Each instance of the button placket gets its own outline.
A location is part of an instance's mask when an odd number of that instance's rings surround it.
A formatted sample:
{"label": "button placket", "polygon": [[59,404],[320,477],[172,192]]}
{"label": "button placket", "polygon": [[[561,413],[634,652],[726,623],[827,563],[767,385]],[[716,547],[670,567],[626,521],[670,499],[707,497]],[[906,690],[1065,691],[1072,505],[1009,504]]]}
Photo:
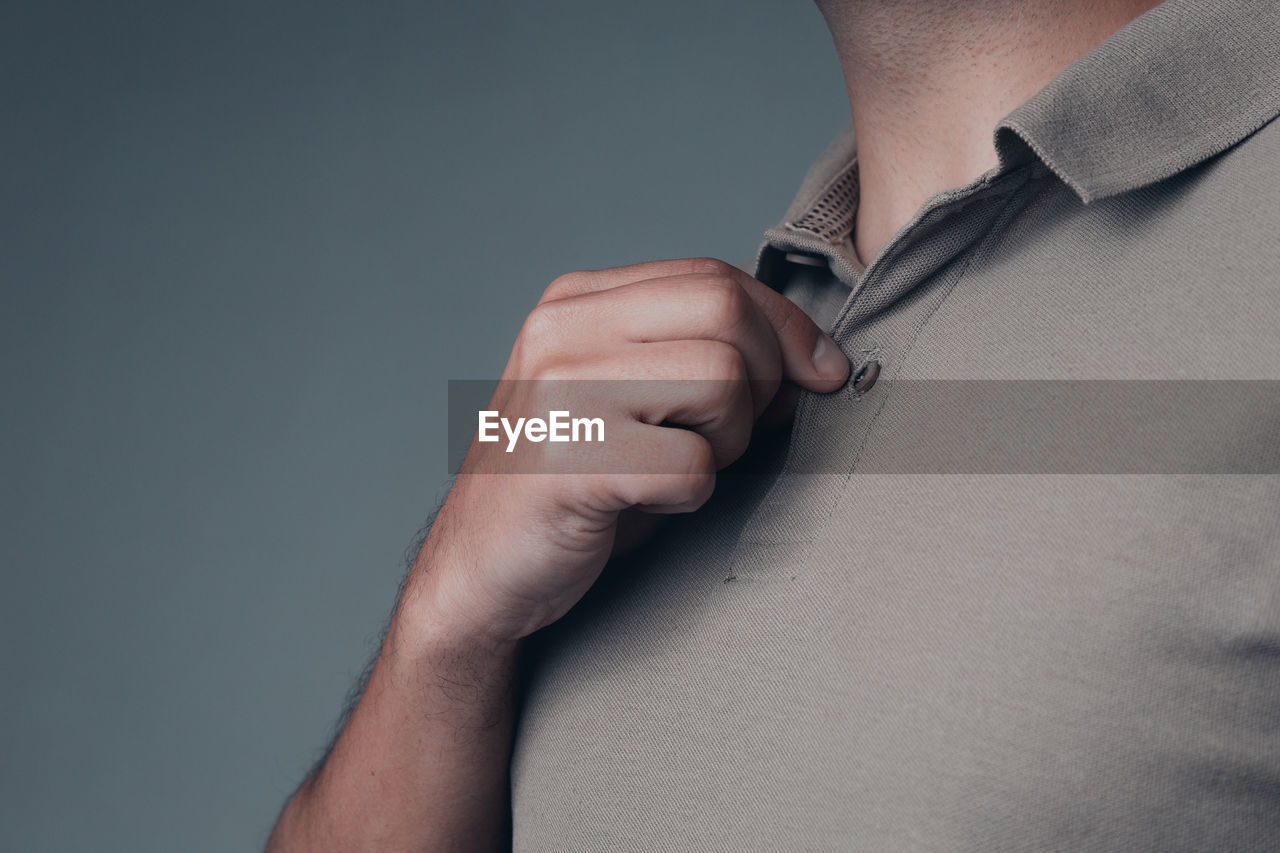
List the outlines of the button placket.
{"label": "button placket", "polygon": [[[808,548],[824,534],[834,509],[847,487],[875,420],[888,399],[893,379],[930,318],[976,257],[1001,234],[1035,172],[1027,165],[938,198],[931,208],[921,211],[856,281],[829,328],[832,336],[851,358],[851,377],[839,394],[823,395],[801,392],[784,463],[737,539],[731,560],[732,574],[739,581],[763,580],[794,575]],[[943,248],[954,247],[944,258],[930,248],[929,241],[936,238]],[[780,561],[789,561],[790,571],[776,571]],[[845,436],[839,446],[832,448],[832,435]],[[856,334],[860,345],[856,351],[851,345]],[[986,209],[971,206],[989,201]]]}

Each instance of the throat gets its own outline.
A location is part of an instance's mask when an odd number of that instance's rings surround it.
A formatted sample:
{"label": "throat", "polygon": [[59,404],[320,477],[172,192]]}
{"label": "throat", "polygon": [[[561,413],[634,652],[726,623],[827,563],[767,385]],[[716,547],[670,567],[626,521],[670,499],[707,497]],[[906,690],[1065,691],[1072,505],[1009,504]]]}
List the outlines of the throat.
{"label": "throat", "polygon": [[860,190],[853,239],[856,255],[865,266],[932,194],[968,184],[998,164],[993,138],[997,123],[1079,58],[1137,16],[1158,4],[1158,0],[963,0],[942,4],[931,0],[817,0],[831,33],[845,80],[857,143]]}

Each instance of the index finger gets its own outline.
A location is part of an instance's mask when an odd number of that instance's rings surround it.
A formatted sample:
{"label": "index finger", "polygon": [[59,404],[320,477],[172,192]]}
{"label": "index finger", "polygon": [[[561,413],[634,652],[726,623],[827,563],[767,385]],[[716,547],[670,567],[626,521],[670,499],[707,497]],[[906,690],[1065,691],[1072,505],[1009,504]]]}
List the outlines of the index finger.
{"label": "index finger", "polygon": [[690,275],[712,275],[730,278],[743,288],[773,331],[781,353],[783,373],[796,384],[816,392],[825,393],[839,389],[849,377],[850,363],[836,343],[828,336],[794,303],[739,268],[718,259],[701,257],[652,261],[606,269],[576,271],[557,278],[545,291],[540,303],[611,289],[651,279]]}
{"label": "index finger", "polygon": [[614,288],[651,279],[688,275],[747,276],[743,271],[726,262],[714,258],[697,257],[691,258],[659,260],[596,270],[581,270],[568,273],[557,278],[546,288],[540,302],[552,301]]}

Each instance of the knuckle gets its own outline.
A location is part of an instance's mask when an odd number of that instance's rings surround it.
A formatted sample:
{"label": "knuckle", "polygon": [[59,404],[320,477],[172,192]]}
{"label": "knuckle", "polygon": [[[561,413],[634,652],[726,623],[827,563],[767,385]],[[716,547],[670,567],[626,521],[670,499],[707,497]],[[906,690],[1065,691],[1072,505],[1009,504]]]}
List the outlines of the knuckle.
{"label": "knuckle", "polygon": [[563,359],[551,358],[544,360],[530,369],[529,374],[526,378],[537,382],[543,386],[563,383],[577,378],[577,370],[575,364]]}
{"label": "knuckle", "polygon": [[528,376],[540,370],[540,366],[553,359],[564,349],[564,311],[555,302],[536,306],[526,317],[516,338],[512,353],[512,361],[522,375]]}
{"label": "knuckle", "polygon": [[731,382],[746,379],[746,365],[742,355],[735,346],[718,342],[711,342],[704,351],[702,368],[706,377],[715,380],[721,380],[725,382]]}
{"label": "knuckle", "polygon": [[585,271],[574,271],[558,276],[545,289],[539,303],[553,301],[581,293],[585,288],[587,274]]}
{"label": "knuckle", "polygon": [[722,387],[716,403],[717,415],[715,422],[719,444],[723,445],[721,449],[728,457],[726,462],[739,457],[749,443],[753,417],[752,400],[749,390],[744,383],[727,383],[719,383]]}
{"label": "knuckle", "polygon": [[709,442],[698,434],[688,430],[680,430],[685,435],[677,452],[677,463],[674,468],[675,472],[693,480],[713,474],[716,469],[713,450]]}
{"label": "knuckle", "polygon": [[722,380],[713,383],[714,387],[710,395],[717,419],[722,424],[731,425],[751,413],[751,393],[746,381]]}
{"label": "knuckle", "polygon": [[686,478],[686,486],[684,501],[689,510],[695,510],[706,502],[710,497],[714,489],[715,481],[715,472],[713,470]]}
{"label": "knuckle", "polygon": [[730,433],[729,452],[729,461],[735,460],[742,456],[750,444],[751,434],[750,429],[748,425],[743,425],[742,428],[734,430]]}
{"label": "knuckle", "polygon": [[726,428],[718,438],[719,457],[717,461],[717,468],[728,466],[744,454],[750,442],[750,430],[735,424]]}
{"label": "knuckle", "polygon": [[709,319],[716,327],[734,328],[747,317],[749,309],[749,298],[740,286],[731,279],[713,278],[706,281],[704,287]]}
{"label": "knuckle", "polygon": [[641,502],[664,505],[671,511],[686,512],[697,508],[708,498],[714,487],[716,466],[711,445],[704,437],[690,430],[672,428],[667,430],[656,452],[636,475],[641,483]]}
{"label": "knuckle", "polygon": [[721,260],[708,257],[697,257],[688,260],[689,272],[693,274],[731,278],[738,272],[737,268]]}
{"label": "knuckle", "polygon": [[544,303],[536,306],[526,317],[519,334],[519,338],[526,342],[537,342],[553,340],[561,329],[563,321],[563,310],[556,303]]}
{"label": "knuckle", "polygon": [[780,337],[789,337],[793,335],[802,335],[810,330],[805,327],[813,324],[803,312],[798,309],[785,311],[776,322],[776,334]]}

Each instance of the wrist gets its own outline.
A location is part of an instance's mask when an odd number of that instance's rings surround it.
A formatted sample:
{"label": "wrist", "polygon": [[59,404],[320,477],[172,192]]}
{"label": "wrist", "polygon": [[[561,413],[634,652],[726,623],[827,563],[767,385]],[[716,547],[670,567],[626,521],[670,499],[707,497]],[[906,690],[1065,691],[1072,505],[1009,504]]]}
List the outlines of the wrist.
{"label": "wrist", "polygon": [[398,647],[445,654],[503,661],[517,655],[522,639],[519,632],[504,629],[502,621],[484,612],[466,591],[458,572],[443,565],[426,565],[414,564],[397,606],[391,629]]}

